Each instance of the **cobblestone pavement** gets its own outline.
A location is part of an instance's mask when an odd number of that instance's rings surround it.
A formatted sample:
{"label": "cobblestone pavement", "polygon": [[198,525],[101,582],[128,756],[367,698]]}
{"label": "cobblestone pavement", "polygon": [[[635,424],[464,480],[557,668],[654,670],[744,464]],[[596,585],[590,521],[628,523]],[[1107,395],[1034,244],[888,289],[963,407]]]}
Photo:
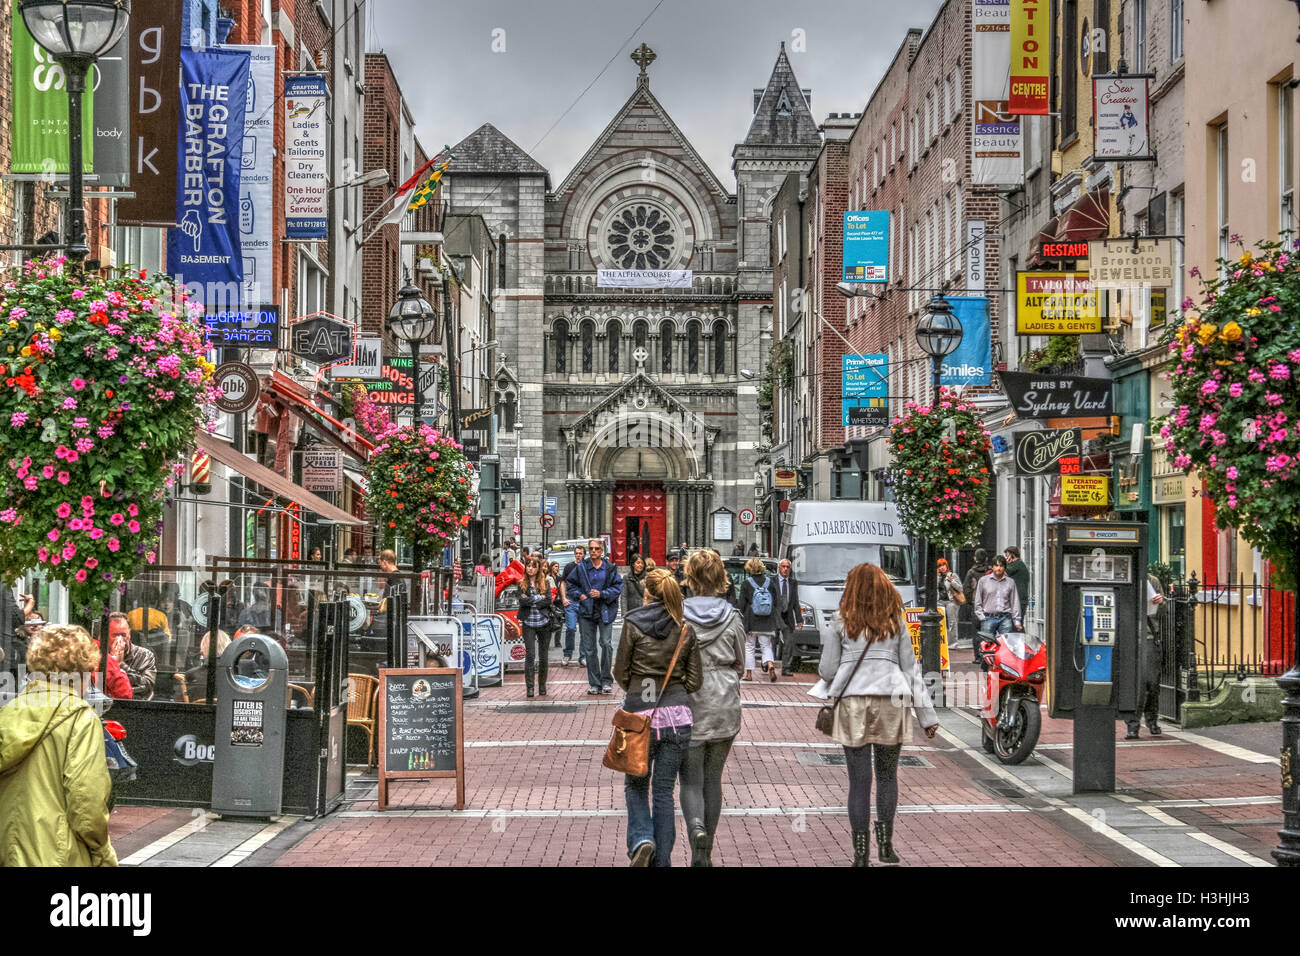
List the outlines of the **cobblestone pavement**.
{"label": "cobblestone pavement", "polygon": [[[467,810],[454,812],[454,780],[396,782],[390,786],[390,810],[377,810],[375,778],[354,767],[344,808],[319,820],[223,821],[200,810],[123,807],[114,811],[110,827],[120,859],[133,865],[626,865],[624,779],[599,763],[619,696],[588,697],[582,670],[555,667],[544,699],[526,700],[519,674],[465,704]],[[1044,718],[1041,743],[1025,764],[1007,768],[982,752],[974,707],[941,710],[941,730],[932,742],[920,735],[904,751],[895,842],[905,865],[1268,866],[1281,822],[1279,768],[1280,724],[1257,724],[1186,733],[1168,727],[1163,737],[1124,742],[1124,724],[1117,724],[1117,794],[1071,795],[1071,723]],[[743,683],[744,722],[724,778],[724,811],[713,856],[717,865],[846,865],[851,858],[843,752],[812,729],[817,702],[806,695],[814,677],[800,673],[777,682]],[[958,662],[952,676],[960,695],[979,672]],[[680,817],[674,866],[689,860]]]}

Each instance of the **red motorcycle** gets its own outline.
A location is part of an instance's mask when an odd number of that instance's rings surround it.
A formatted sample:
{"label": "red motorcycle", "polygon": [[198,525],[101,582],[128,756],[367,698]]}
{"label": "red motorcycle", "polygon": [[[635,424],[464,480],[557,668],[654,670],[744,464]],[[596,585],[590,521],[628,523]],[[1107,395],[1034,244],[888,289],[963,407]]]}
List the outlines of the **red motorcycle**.
{"label": "red motorcycle", "polygon": [[1001,763],[1011,765],[1022,763],[1036,746],[1041,730],[1040,697],[1047,666],[1045,643],[1022,632],[1015,631],[994,636],[978,635],[986,672],[982,717],[982,741],[985,752],[994,754]]}

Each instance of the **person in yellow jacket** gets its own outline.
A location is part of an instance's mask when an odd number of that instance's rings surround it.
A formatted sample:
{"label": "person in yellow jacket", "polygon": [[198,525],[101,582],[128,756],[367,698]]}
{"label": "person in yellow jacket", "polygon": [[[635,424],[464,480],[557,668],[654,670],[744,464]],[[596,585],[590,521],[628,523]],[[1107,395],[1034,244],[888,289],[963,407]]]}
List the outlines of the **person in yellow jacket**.
{"label": "person in yellow jacket", "polygon": [[27,666],[33,677],[18,696],[0,709],[0,866],[117,866],[108,831],[110,787],[101,721],[83,695],[100,656],[85,630],[74,625],[47,625],[28,643]]}

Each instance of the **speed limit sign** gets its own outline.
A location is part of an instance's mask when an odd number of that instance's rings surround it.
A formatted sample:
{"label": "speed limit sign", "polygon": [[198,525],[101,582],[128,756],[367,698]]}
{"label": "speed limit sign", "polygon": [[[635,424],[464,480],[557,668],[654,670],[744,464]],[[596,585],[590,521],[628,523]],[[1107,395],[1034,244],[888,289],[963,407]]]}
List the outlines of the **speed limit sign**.
{"label": "speed limit sign", "polygon": [[755,512],[751,509],[746,508],[741,510],[738,517],[741,524],[746,525],[752,524],[755,520]]}
{"label": "speed limit sign", "polygon": [[543,529],[549,529],[553,527],[555,523],[555,515],[547,513],[540,516],[540,524]]}
{"label": "speed limit sign", "polygon": [[256,404],[260,391],[257,373],[251,366],[241,362],[226,362],[219,366],[214,373],[213,382],[218,392],[216,403],[218,408],[224,412],[236,414],[246,411]]}

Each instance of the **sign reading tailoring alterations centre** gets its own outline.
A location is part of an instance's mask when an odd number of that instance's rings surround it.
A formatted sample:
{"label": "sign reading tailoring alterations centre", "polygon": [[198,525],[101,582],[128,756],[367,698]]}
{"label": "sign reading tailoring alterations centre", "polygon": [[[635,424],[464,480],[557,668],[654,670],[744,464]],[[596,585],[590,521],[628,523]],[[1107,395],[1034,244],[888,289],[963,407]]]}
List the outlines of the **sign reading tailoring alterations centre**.
{"label": "sign reading tailoring alterations centre", "polygon": [[1098,313],[1096,295],[1086,272],[1017,272],[1016,333],[1022,335],[1059,335],[1101,332],[1101,320]]}

